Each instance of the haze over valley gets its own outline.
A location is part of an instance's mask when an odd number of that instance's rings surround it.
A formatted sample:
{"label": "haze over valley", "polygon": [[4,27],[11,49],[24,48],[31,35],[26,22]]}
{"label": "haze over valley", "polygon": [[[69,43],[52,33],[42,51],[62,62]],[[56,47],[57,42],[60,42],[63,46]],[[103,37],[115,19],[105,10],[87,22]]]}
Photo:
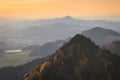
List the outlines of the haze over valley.
{"label": "haze over valley", "polygon": [[[88,37],[92,40],[97,44],[101,46],[107,45],[113,41],[120,40],[120,29],[119,27],[120,23],[119,21],[97,20],[85,20],[74,18],[70,16],[66,16],[61,18],[45,19],[31,20],[23,19],[5,18],[0,18],[0,46],[1,52],[0,57],[0,63],[1,63],[0,67],[9,66],[15,66],[23,64],[28,62],[39,57],[47,56],[55,52],[63,43],[67,41],[77,33],[82,34]],[[19,58],[16,57],[20,56],[19,57]],[[97,37],[98,35],[98,39]]]}

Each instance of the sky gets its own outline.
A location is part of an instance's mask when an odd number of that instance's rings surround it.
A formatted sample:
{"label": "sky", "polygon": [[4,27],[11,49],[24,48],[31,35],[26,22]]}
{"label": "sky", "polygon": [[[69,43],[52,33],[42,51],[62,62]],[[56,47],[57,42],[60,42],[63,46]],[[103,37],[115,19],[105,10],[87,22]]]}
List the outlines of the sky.
{"label": "sky", "polygon": [[86,18],[116,18],[120,18],[120,0],[0,0],[0,17],[16,17],[33,18],[47,18],[62,17],[67,15],[75,17]]}

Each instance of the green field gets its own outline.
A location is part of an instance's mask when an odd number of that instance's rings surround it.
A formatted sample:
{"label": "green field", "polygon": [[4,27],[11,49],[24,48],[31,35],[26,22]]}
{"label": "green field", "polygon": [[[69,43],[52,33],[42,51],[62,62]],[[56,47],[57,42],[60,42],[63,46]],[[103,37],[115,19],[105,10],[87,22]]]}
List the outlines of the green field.
{"label": "green field", "polygon": [[28,62],[34,59],[36,57],[29,57],[29,55],[31,51],[24,51],[20,52],[9,53],[9,52],[2,53],[3,55],[4,56],[0,57],[0,69],[1,67],[10,66],[15,66],[23,64]]}

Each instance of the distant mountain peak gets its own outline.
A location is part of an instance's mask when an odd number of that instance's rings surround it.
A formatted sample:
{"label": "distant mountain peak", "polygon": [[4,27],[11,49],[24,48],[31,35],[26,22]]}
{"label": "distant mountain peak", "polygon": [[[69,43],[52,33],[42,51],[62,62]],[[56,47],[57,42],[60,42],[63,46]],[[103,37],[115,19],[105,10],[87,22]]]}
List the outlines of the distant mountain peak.
{"label": "distant mountain peak", "polygon": [[64,19],[69,20],[70,19],[74,19],[74,18],[70,16],[66,16],[61,19]]}
{"label": "distant mountain peak", "polygon": [[96,26],[98,27],[94,27],[93,29],[105,29],[101,27]]}

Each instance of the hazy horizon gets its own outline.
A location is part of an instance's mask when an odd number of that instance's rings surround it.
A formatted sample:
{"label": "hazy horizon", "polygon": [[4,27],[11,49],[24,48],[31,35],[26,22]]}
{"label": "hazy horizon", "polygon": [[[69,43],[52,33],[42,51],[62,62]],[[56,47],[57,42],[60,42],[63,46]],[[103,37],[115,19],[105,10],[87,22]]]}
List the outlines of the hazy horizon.
{"label": "hazy horizon", "polygon": [[60,17],[55,17],[45,18],[41,18],[39,17],[35,18],[21,17],[0,17],[0,19],[4,19],[17,20],[45,20],[54,19],[63,18],[67,16],[70,16],[72,18],[82,20],[99,20],[112,21],[120,21],[120,17],[75,17],[68,15],[67,15]]}

